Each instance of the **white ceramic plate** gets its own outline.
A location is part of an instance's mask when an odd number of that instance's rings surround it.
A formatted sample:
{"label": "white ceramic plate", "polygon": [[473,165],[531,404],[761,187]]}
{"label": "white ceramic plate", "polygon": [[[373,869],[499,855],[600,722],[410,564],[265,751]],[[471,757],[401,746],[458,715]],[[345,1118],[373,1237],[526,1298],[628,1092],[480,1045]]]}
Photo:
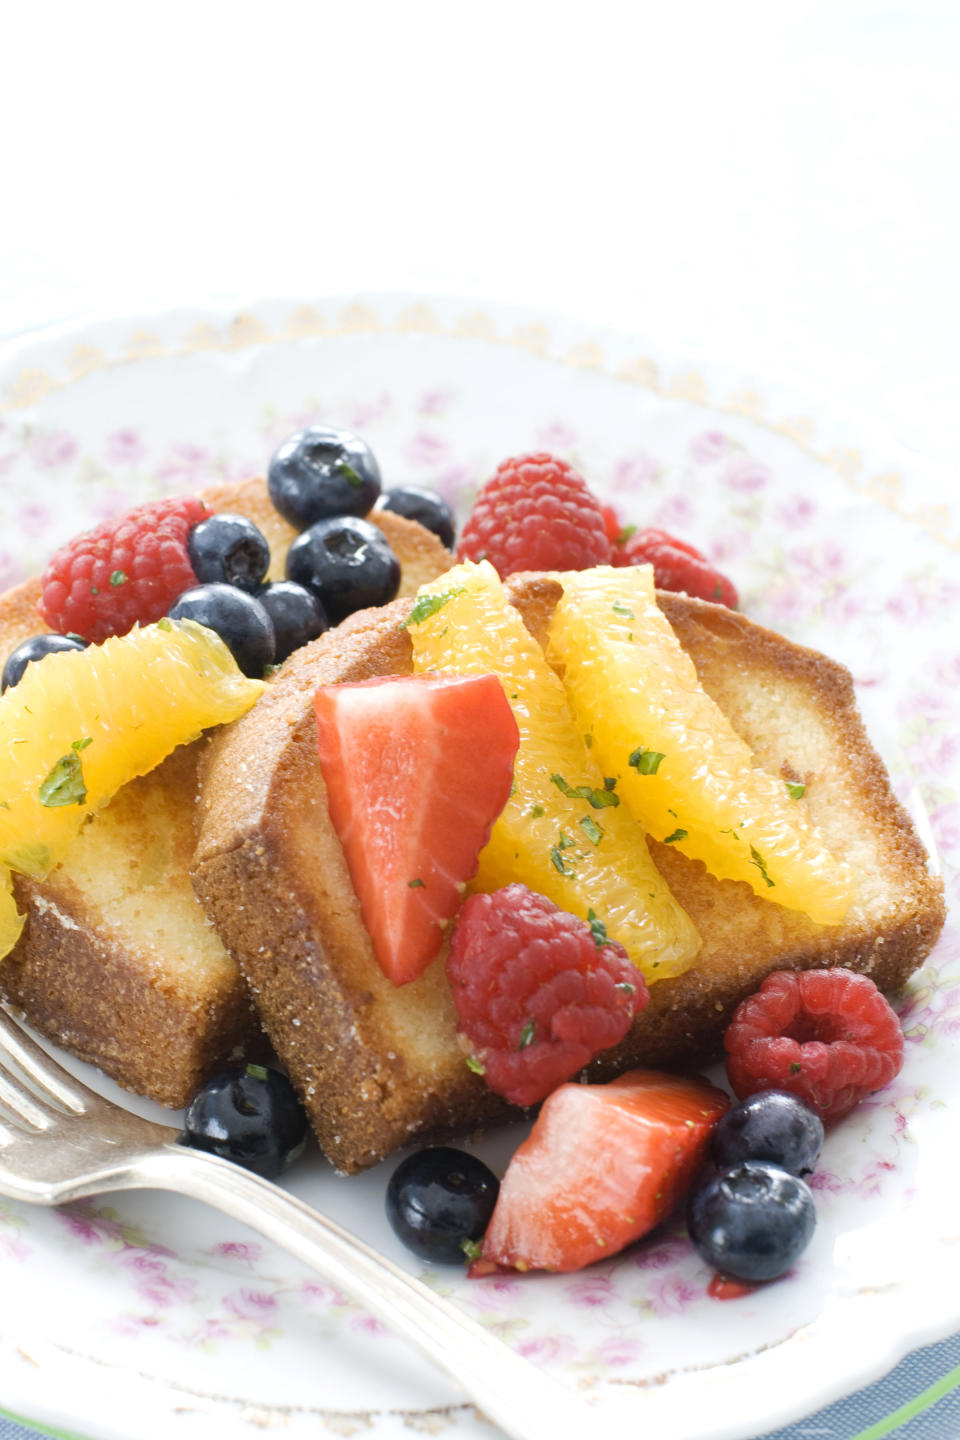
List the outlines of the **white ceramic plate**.
{"label": "white ceramic plate", "polygon": [[[360,430],[376,450],[388,483],[415,481],[443,489],[464,511],[471,491],[505,455],[537,446],[569,456],[625,520],[666,526],[703,547],[737,581],[746,613],[849,664],[894,777],[939,854],[950,899],[956,897],[960,839],[960,562],[955,521],[909,455],[794,405],[770,384],[745,384],[616,335],[585,335],[574,325],[514,311],[379,297],[361,301],[256,303],[235,314],[190,311],[106,322],[24,338],[0,353],[0,587],[40,567],[55,542],[144,498],[262,471],[277,441],[306,421],[324,420]],[[901,1077],[830,1135],[816,1179],[820,1221],[814,1242],[791,1278],[731,1304],[708,1299],[709,1274],[677,1227],[610,1263],[570,1277],[531,1276],[472,1282],[446,1269],[427,1277],[536,1363],[600,1397],[601,1406],[661,1440],[745,1436],[777,1426],[873,1379],[911,1347],[960,1326],[960,1232],[954,1184],[960,1081],[960,944],[952,924],[902,1005],[909,1055]],[[448,1433],[460,1440],[492,1433],[440,1378],[342,1296],[237,1226],[189,1203],[143,1194],[54,1214],[0,1202],[0,1397],[9,1411],[89,1437],[148,1440],[179,1432],[220,1440],[277,1429],[287,1435]],[[387,1168],[351,1180],[336,1179],[317,1158],[294,1173],[291,1188],[413,1270],[382,1217]],[[493,1136],[482,1151],[502,1166],[517,1134]]]}

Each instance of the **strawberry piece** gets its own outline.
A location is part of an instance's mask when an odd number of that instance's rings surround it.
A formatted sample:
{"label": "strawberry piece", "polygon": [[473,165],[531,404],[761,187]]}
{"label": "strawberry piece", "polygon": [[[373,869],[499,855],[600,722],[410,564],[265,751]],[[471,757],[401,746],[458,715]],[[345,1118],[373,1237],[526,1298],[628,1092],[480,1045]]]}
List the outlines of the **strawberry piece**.
{"label": "strawberry piece", "polygon": [[379,965],[396,986],[418,978],[440,951],[446,926],[459,909],[464,885],[476,871],[479,853],[510,793],[519,733],[502,685],[496,675],[384,677],[320,688],[315,697],[320,757],[331,819],[343,846],[350,874]]}
{"label": "strawberry piece", "polygon": [[482,1276],[502,1267],[569,1272],[614,1254],[653,1229],[679,1205],[705,1156],[712,1129],[729,1104],[728,1096],[707,1082],[639,1068],[606,1085],[564,1084],[546,1099],[529,1138],[516,1151],[502,1181],[497,1204],[471,1275]]}

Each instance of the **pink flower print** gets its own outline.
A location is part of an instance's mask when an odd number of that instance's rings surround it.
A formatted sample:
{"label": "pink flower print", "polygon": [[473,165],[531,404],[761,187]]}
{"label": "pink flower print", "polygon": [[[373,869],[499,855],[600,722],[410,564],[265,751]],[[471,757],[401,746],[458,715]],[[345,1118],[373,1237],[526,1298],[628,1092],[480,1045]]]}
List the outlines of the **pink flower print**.
{"label": "pink flower print", "polygon": [[692,499],[685,495],[674,495],[663,502],[658,508],[655,514],[655,526],[669,530],[673,527],[681,528],[692,523],[695,517],[695,509]]}
{"label": "pink flower print", "polygon": [[244,1288],[234,1294],[224,1297],[224,1308],[237,1319],[246,1320],[260,1320],[276,1311],[277,1305],[276,1298],[264,1292]]}
{"label": "pink flower print", "polygon": [[404,453],[407,459],[415,466],[432,467],[440,464],[447,458],[448,450],[447,443],[439,437],[425,432],[420,432],[405,446]]}
{"label": "pink flower print", "polygon": [[753,548],[754,542],[750,531],[743,527],[737,527],[714,535],[709,542],[707,553],[714,562],[721,565],[748,552]]}
{"label": "pink flower print", "polygon": [[387,1327],[377,1318],[366,1313],[361,1313],[352,1320],[352,1328],[359,1332],[378,1337],[386,1336],[390,1333]]}
{"label": "pink flower print", "polygon": [[660,1270],[669,1268],[688,1256],[692,1248],[689,1240],[680,1238],[663,1241],[659,1244],[642,1246],[634,1253],[633,1262],[638,1269],[647,1270]]}
{"label": "pink flower print", "polygon": [[613,1368],[619,1368],[629,1364],[635,1360],[642,1354],[645,1347],[642,1341],[624,1336],[611,1336],[600,1343],[592,1352],[592,1358],[602,1365]]}
{"label": "pink flower print", "polygon": [[679,1274],[674,1273],[666,1276],[651,1288],[650,1299],[654,1312],[659,1315],[675,1314],[680,1313],[697,1297],[697,1292],[690,1283]]}
{"label": "pink flower print", "polygon": [[569,1363],[575,1358],[577,1349],[573,1340],[567,1336],[541,1336],[528,1338],[516,1347],[520,1355],[537,1365],[555,1362]]}
{"label": "pink flower print", "polygon": [[787,554],[796,583],[807,583],[815,587],[842,579],[848,571],[848,562],[844,551],[833,542],[824,542],[819,544],[792,550]]}
{"label": "pink flower print", "polygon": [[746,455],[735,457],[726,468],[721,478],[723,484],[729,488],[744,493],[754,493],[766,488],[772,477],[771,472],[768,467]]}
{"label": "pink flower print", "polygon": [[506,1273],[492,1276],[476,1281],[471,1287],[470,1294],[476,1296],[478,1307],[482,1310],[501,1310],[509,1308],[511,1304],[522,1295],[523,1289],[520,1275]]}
{"label": "pink flower print", "polygon": [[174,445],[171,450],[167,459],[156,471],[158,478],[170,483],[171,487],[178,486],[186,487],[203,484],[208,480],[211,467],[211,462],[208,452],[197,445],[188,442]]}
{"label": "pink flower print", "polygon": [[774,513],[776,517],[784,526],[791,528],[804,525],[810,522],[816,514],[816,505],[809,497],[802,495],[793,495],[776,507]]}
{"label": "pink flower print", "polygon": [[76,441],[64,432],[49,432],[38,437],[33,453],[33,458],[36,464],[43,468],[57,468],[70,462],[77,455],[78,447]]}
{"label": "pink flower print", "polygon": [[568,1284],[565,1292],[573,1304],[579,1307],[601,1307],[607,1305],[614,1296],[613,1283],[611,1277],[600,1274],[588,1274]]}
{"label": "pink flower print", "polygon": [[106,459],[112,464],[132,464],[143,458],[146,448],[138,432],[131,428],[125,428],[114,432],[107,437],[105,444]]}
{"label": "pink flower print", "polygon": [[658,466],[652,458],[645,454],[638,454],[616,461],[613,470],[612,483],[614,491],[619,492],[623,491],[638,492],[650,484],[658,473]]}
{"label": "pink flower print", "polygon": [[541,428],[537,433],[538,444],[550,451],[570,450],[575,446],[577,438],[576,432],[564,422],[557,420]]}
{"label": "pink flower print", "polygon": [[433,389],[423,393],[419,406],[419,413],[423,415],[432,416],[441,414],[447,409],[453,398],[453,392],[449,390]]}
{"label": "pink flower print", "polygon": [[303,1283],[300,1292],[305,1299],[318,1304],[335,1308],[347,1308],[351,1303],[343,1292],[339,1291],[335,1286],[311,1280]]}
{"label": "pink flower print", "polygon": [[262,1254],[262,1248],[259,1244],[247,1242],[220,1242],[213,1247],[213,1253],[228,1258],[238,1259],[249,1265],[256,1265]]}
{"label": "pink flower print", "polygon": [[933,811],[930,818],[935,837],[940,848],[948,853],[960,850],[960,803],[952,802]]}
{"label": "pink flower print", "polygon": [[52,516],[48,507],[39,503],[29,503],[20,508],[18,520],[21,531],[30,538],[36,538],[42,535],[51,523]]}
{"label": "pink flower print", "polygon": [[712,463],[721,458],[732,448],[732,443],[725,434],[719,431],[706,431],[694,438],[689,451],[694,461],[701,464]]}
{"label": "pink flower print", "polygon": [[92,497],[89,507],[91,520],[95,520],[99,523],[117,518],[133,508],[129,497],[119,490],[102,491]]}
{"label": "pink flower print", "polygon": [[365,402],[359,402],[348,417],[347,428],[359,434],[388,412],[391,406],[391,398],[387,392],[381,392],[377,397]]}

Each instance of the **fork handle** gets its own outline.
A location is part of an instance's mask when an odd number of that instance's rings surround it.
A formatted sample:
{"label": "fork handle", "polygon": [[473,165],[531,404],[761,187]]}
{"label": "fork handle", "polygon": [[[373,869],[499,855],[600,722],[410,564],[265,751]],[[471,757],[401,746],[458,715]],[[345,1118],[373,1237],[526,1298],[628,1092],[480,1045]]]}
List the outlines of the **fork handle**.
{"label": "fork handle", "polygon": [[356,1300],[448,1373],[491,1421],[516,1440],[585,1440],[600,1419],[582,1398],[537,1369],[460,1310],[344,1230],[280,1188],[216,1156],[168,1143],[141,1155],[123,1173],[113,1175],[111,1188],[159,1188],[182,1193],[211,1205],[251,1227],[297,1257]]}

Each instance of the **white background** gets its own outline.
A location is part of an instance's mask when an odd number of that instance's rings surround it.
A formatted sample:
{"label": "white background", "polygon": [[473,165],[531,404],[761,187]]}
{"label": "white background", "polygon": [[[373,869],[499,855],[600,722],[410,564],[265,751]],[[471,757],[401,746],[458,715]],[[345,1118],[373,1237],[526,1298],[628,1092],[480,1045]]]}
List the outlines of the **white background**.
{"label": "white background", "polygon": [[317,295],[362,289],[451,293],[544,306],[633,331],[757,375],[785,378],[834,410],[884,419],[898,437],[951,466],[960,466],[960,5],[952,0],[551,0],[392,0],[118,3],[0,2],[0,195],[0,335],[78,314],[269,294]]}

